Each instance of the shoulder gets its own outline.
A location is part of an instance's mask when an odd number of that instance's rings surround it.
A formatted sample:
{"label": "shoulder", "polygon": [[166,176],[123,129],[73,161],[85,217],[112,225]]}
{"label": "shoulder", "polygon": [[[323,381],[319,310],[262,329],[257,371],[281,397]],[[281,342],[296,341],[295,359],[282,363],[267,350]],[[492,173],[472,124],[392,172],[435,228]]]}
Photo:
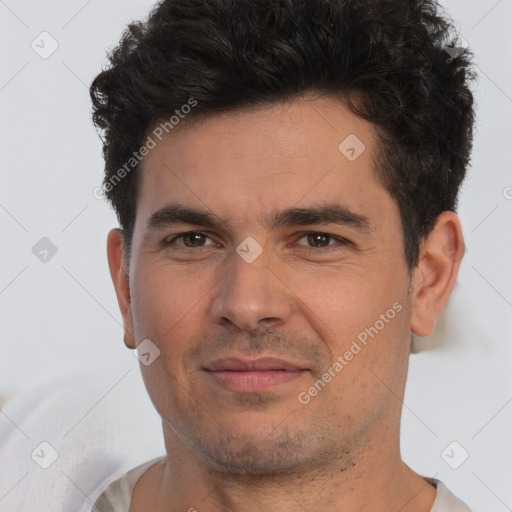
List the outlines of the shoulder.
{"label": "shoulder", "polygon": [[101,493],[93,503],[92,511],[100,510],[103,512],[128,512],[130,505],[133,490],[140,477],[152,466],[165,458],[164,456],[149,461],[130,470],[116,480],[110,483]]}
{"label": "shoulder", "polygon": [[434,479],[427,479],[437,487],[437,497],[430,512],[472,512],[470,508],[462,501],[453,494],[441,481]]}

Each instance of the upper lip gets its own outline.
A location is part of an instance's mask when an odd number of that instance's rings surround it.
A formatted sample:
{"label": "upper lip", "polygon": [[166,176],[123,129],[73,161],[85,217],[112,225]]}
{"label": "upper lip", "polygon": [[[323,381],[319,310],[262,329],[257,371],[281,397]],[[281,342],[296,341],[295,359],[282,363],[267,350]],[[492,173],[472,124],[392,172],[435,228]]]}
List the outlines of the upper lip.
{"label": "upper lip", "polygon": [[280,370],[289,371],[299,371],[305,369],[301,367],[279,358],[267,357],[252,360],[233,357],[224,358],[218,359],[206,365],[205,368],[208,371],[276,371]]}

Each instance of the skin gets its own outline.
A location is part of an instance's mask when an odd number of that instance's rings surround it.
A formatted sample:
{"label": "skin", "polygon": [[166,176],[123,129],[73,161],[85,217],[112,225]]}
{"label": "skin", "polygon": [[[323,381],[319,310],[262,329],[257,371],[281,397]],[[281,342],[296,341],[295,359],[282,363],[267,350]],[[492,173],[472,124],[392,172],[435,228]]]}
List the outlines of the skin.
{"label": "skin", "polygon": [[[108,236],[108,262],[124,322],[126,346],[133,348],[147,338],[159,348],[161,354],[150,366],[140,365],[148,392],[161,417],[168,459],[151,467],[135,485],[130,511],[310,511],[322,509],[347,512],[364,510],[413,512],[430,510],[436,496],[435,488],[405,465],[400,456],[399,429],[412,332],[422,337],[430,334],[453,288],[463,254],[463,237],[457,214],[442,212],[430,236],[422,242],[418,267],[409,275],[404,256],[400,217],[395,202],[374,176],[374,159],[379,144],[373,125],[351,113],[338,98],[305,97],[291,101],[228,114],[216,114],[192,123],[185,123],[162,139],[143,161],[131,258],[127,268],[120,229],[113,229]],[[290,361],[304,369],[295,380],[262,391],[231,389],[218,384],[204,368],[211,360],[234,355],[247,358],[270,356]],[[326,203],[339,203],[370,219],[370,232],[361,232],[351,226],[326,223],[269,228],[261,217],[277,210]],[[152,214],[172,201],[213,212],[226,221],[215,230],[191,224],[164,227],[148,234],[145,227]],[[298,400],[349,348],[358,335],[396,304],[402,307],[306,405]],[[337,148],[349,134],[356,134],[367,148],[355,161],[349,161]],[[235,250],[250,235],[263,248],[259,257],[249,264]],[[193,230],[204,232],[206,237],[181,238],[164,247],[163,241]],[[323,233],[349,241],[344,244],[330,237],[310,238],[304,232]]]}

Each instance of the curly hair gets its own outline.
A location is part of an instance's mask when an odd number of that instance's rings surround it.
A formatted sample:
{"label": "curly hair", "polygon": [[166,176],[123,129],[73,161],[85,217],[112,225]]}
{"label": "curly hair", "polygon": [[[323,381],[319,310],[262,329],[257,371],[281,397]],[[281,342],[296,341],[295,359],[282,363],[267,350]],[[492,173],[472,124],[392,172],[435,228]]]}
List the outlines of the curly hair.
{"label": "curly hair", "polygon": [[373,123],[378,135],[379,144],[374,173],[398,206],[401,218],[405,258],[409,271],[417,265],[421,241],[430,233],[439,214],[445,211],[456,211],[458,192],[466,173],[472,147],[474,112],[471,80],[477,75],[472,68],[472,53],[464,46],[453,53],[454,25],[435,0],[161,0],[151,10],[146,21],[134,21],[127,26],[117,47],[108,52],[109,66],[98,74],[90,88],[94,124],[101,130],[105,163],[104,194],[115,210],[122,229],[125,251],[130,255],[135,216],[140,164],[136,161],[132,172],[123,172],[123,179],[113,180],[141,146],[148,131],[158,120],[180,113],[183,106],[193,104],[184,122],[219,112],[237,110],[294,99],[311,92],[339,97],[357,115]]}

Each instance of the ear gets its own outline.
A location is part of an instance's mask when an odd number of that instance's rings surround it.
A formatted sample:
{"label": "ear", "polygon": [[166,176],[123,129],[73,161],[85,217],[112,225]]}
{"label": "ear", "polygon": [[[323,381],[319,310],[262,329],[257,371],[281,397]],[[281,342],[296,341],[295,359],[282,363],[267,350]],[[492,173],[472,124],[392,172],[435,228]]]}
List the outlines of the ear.
{"label": "ear", "polygon": [[435,327],[438,318],[453,289],[464,253],[464,241],[459,218],[455,213],[447,211],[439,215],[433,230],[421,245],[418,266],[414,269],[412,282],[413,286],[411,331],[419,336],[427,336],[431,334]]}
{"label": "ear", "polygon": [[125,333],[124,338],[125,345],[129,348],[136,348],[133,325],[132,311],[128,269],[125,268],[124,257],[123,234],[122,230],[115,228],[108,233],[107,242],[107,254],[110,273],[114,286],[119,306],[123,319]]}

